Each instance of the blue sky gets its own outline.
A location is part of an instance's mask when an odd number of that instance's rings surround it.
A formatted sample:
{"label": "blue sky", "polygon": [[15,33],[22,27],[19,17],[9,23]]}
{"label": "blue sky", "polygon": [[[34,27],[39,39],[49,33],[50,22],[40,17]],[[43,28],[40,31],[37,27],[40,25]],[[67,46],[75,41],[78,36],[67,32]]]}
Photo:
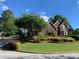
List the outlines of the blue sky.
{"label": "blue sky", "polygon": [[41,16],[42,17],[47,21],[47,19],[51,16],[53,16],[59,14],[63,16],[67,17],[68,20],[73,28],[79,28],[79,0],[0,0],[0,12],[1,14],[3,10],[9,9],[13,11],[15,16],[21,16],[22,14],[22,13],[26,12],[30,13],[28,12],[39,13]]}

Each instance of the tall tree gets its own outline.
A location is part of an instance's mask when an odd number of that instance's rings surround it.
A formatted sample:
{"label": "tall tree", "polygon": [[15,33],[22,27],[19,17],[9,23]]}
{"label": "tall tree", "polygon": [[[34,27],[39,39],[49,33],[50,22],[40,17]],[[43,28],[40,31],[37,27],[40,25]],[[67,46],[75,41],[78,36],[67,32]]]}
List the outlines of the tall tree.
{"label": "tall tree", "polygon": [[39,31],[40,32],[44,27],[45,29],[47,27],[47,23],[43,20],[45,19],[39,18],[41,17],[36,15],[32,14],[34,15],[30,14],[26,14],[21,17],[19,19],[16,24],[19,28],[23,28],[27,30],[27,36],[30,37],[34,35],[37,35]]}
{"label": "tall tree", "polygon": [[15,19],[13,14],[12,11],[8,10],[4,11],[3,11],[2,15],[1,13],[2,17],[2,30],[4,33],[4,35],[10,36],[11,35],[15,35],[17,31],[17,28],[14,21]]}

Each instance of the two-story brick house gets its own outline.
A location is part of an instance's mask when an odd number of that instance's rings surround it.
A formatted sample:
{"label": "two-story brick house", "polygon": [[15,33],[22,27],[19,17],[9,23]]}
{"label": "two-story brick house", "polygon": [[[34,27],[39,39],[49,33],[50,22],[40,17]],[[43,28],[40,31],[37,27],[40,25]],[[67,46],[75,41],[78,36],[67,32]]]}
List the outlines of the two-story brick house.
{"label": "two-story brick house", "polygon": [[54,20],[52,17],[51,21],[49,18],[48,26],[49,27],[41,32],[41,33],[45,34],[49,33],[53,33],[55,35],[59,36],[63,36],[68,35],[68,29],[69,29],[67,25],[63,22],[60,22],[58,18],[58,20]]}

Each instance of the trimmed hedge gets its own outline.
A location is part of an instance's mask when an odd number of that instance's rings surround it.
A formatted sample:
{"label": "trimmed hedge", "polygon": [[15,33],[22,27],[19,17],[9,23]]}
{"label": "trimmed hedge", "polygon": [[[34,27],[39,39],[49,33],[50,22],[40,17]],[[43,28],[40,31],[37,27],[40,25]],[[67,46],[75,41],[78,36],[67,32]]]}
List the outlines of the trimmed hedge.
{"label": "trimmed hedge", "polygon": [[55,43],[59,43],[70,42],[75,42],[75,39],[70,37],[64,38],[66,37],[63,37],[59,38],[50,38],[51,41],[49,41]]}
{"label": "trimmed hedge", "polygon": [[75,39],[77,41],[79,41],[79,35],[72,35],[68,36],[71,37]]}

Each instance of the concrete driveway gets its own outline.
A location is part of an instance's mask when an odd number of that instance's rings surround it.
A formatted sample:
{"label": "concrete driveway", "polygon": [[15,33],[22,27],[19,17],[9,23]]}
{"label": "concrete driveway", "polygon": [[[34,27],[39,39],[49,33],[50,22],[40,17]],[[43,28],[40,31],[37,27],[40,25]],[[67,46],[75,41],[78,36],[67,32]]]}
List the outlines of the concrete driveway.
{"label": "concrete driveway", "polygon": [[0,59],[23,59],[28,56],[32,55],[30,54],[24,53],[12,51],[8,51],[0,50]]}
{"label": "concrete driveway", "polygon": [[61,54],[37,54],[25,53],[18,52],[12,51],[8,51],[0,50],[0,59],[79,59],[79,53],[73,53]]}

